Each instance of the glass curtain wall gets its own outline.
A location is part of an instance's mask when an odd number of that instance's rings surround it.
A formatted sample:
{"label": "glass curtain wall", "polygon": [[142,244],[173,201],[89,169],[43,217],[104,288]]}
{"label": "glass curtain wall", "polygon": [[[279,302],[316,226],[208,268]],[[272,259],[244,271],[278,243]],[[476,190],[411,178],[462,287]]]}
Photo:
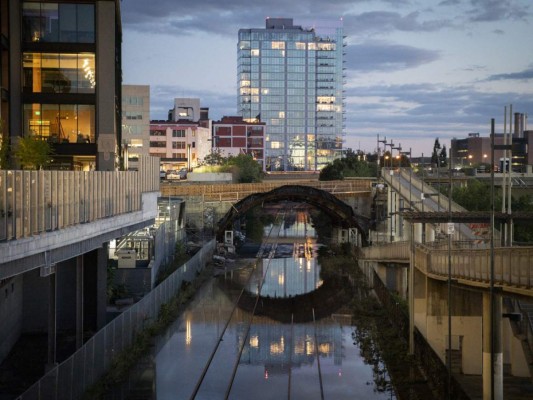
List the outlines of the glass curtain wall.
{"label": "glass curtain wall", "polygon": [[55,153],[54,160],[54,168],[92,169],[95,165],[96,121],[96,100],[95,91],[97,75],[96,67],[95,24],[95,2],[62,1],[58,2],[43,2],[23,1],[21,19],[22,48],[23,124],[23,134],[37,137],[52,144]]}
{"label": "glass curtain wall", "polygon": [[24,127],[24,135],[32,135],[52,143],[95,143],[95,105],[58,104],[24,104],[24,111],[23,119]]}
{"label": "glass curtain wall", "polygon": [[337,29],[335,36],[324,39],[317,36],[314,30],[295,26],[287,29],[244,29],[239,31],[238,54],[238,109],[245,120],[250,121],[260,120],[267,123],[265,146],[265,163],[267,171],[318,170],[339,155],[342,148],[343,113],[342,108],[342,28]]}

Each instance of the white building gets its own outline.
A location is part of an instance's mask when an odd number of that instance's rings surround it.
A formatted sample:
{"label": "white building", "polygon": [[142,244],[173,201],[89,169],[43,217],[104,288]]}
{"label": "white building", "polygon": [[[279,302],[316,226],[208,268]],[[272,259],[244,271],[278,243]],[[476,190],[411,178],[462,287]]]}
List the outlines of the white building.
{"label": "white building", "polygon": [[198,166],[199,160],[203,159],[210,153],[211,147],[211,130],[196,122],[180,121],[176,122],[170,121],[159,121],[155,120],[150,122],[150,155],[160,157],[161,161],[161,169],[165,171],[172,170],[178,170],[186,167],[189,171]]}

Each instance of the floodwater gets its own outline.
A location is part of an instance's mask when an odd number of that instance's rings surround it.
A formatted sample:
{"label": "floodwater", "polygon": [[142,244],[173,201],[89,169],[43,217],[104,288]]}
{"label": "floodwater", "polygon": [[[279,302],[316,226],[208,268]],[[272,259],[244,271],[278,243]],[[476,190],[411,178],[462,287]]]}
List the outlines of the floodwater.
{"label": "floodwater", "polygon": [[[349,315],[339,313],[314,321],[311,315],[305,323],[278,322],[264,315],[253,315],[253,308],[263,300],[288,298],[312,292],[323,284],[320,275],[320,264],[317,260],[318,238],[309,218],[287,213],[277,217],[286,222],[287,215],[292,215],[290,224],[276,222],[265,226],[263,243],[256,246],[258,258],[238,260],[232,269],[213,278],[203,286],[181,316],[156,343],[151,354],[139,365],[130,382],[108,397],[115,399],[226,399],[336,399],[395,399],[394,393],[377,391],[372,365],[366,364],[352,338],[354,328]],[[238,306],[237,301],[243,286],[252,300],[248,308]],[[258,291],[262,295],[255,301]]]}

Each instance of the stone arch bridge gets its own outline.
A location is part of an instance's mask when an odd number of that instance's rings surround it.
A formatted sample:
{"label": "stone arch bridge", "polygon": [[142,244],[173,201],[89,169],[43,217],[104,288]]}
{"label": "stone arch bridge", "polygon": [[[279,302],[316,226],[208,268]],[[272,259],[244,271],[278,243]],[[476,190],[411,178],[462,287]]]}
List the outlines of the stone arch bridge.
{"label": "stone arch bridge", "polygon": [[363,245],[368,244],[368,236],[370,224],[370,218],[356,214],[351,206],[340,200],[332,194],[326,191],[309,186],[291,185],[286,185],[274,189],[268,192],[252,194],[239,201],[233,205],[218,223],[217,240],[222,241],[226,230],[231,229],[234,220],[240,217],[253,208],[264,203],[286,200],[304,202],[320,209],[326,213],[335,221],[340,221],[342,228],[356,228],[360,233]]}
{"label": "stone arch bridge", "polygon": [[[259,183],[237,184],[203,184],[187,182],[168,183],[161,186],[161,194],[165,197],[179,197],[186,201],[186,212],[185,219],[190,221],[197,227],[210,227],[214,228],[218,238],[222,237],[232,220],[254,206],[262,203],[290,199],[305,202],[320,208],[338,221],[343,221],[343,228],[355,228],[359,231],[362,243],[366,245],[368,238],[369,218],[371,211],[373,178],[357,178],[338,181],[321,181],[308,179],[290,180],[275,180]],[[214,220],[206,215],[215,217]]]}

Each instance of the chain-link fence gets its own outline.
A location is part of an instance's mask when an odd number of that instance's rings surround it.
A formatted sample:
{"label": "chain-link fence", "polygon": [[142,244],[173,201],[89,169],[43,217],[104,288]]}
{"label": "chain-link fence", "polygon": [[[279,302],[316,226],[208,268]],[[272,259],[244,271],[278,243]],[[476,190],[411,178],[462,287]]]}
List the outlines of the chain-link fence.
{"label": "chain-link fence", "polygon": [[63,400],[77,399],[81,398],[86,389],[93,384],[109,369],[113,357],[118,354],[132,344],[136,336],[146,326],[157,318],[160,307],[171,300],[179,291],[183,281],[193,281],[197,274],[211,257],[216,245],[215,240],[210,240],[198,253],[139,301],[108,324],[90,339],[68,359],[55,367],[19,397],[20,400],[34,400],[38,399]]}

